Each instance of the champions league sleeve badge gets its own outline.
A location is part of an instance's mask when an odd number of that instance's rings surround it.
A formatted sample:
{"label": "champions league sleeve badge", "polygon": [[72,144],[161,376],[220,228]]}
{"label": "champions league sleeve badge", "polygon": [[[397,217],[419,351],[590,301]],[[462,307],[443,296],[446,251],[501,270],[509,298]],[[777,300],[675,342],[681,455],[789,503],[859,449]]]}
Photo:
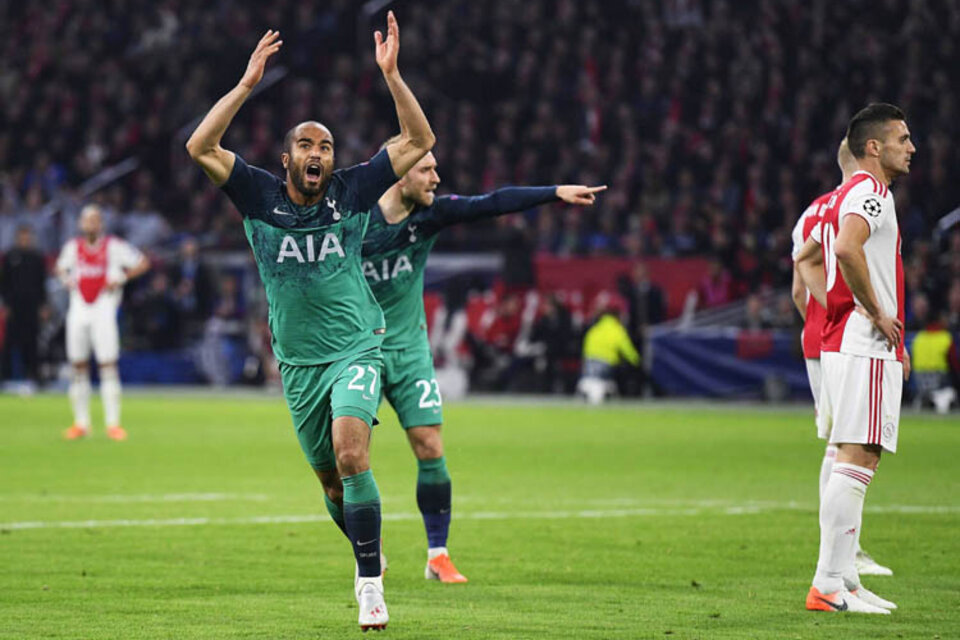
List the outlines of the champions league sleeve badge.
{"label": "champions league sleeve badge", "polygon": [[870,197],[865,200],[862,207],[864,212],[870,216],[875,217],[879,216],[882,210],[881,202],[876,197]]}

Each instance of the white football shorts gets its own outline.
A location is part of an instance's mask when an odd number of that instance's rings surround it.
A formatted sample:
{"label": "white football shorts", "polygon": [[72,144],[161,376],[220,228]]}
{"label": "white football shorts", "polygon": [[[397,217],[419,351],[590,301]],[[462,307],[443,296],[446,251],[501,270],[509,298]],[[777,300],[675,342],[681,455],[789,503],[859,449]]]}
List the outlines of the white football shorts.
{"label": "white football shorts", "polygon": [[119,355],[119,333],[117,321],[117,305],[109,300],[98,301],[79,310],[72,305],[66,317],[66,348],[68,360],[72,363],[88,362],[92,352],[99,364],[117,362]]}
{"label": "white football shorts", "polygon": [[807,373],[815,408],[815,421],[819,411],[819,407],[821,388],[821,363],[819,359],[807,358],[805,361]]}
{"label": "white football shorts", "polygon": [[903,364],[895,360],[885,360],[834,352],[821,352],[822,380],[818,416],[818,436],[832,444],[878,444],[885,450],[895,453],[897,444],[903,381]]}

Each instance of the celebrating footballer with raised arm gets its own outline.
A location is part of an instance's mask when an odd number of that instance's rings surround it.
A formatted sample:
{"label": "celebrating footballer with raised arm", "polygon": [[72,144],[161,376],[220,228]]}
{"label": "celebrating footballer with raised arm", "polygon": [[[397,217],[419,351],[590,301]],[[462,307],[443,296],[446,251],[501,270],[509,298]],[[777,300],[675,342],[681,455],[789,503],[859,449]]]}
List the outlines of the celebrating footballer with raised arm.
{"label": "celebrating footballer with raised arm", "polygon": [[[890,104],[872,104],[854,115],[847,129],[847,143],[859,169],[831,195],[823,212],[819,231],[825,280],[810,289],[817,297],[825,296],[826,317],[822,333],[821,354],[822,378],[819,401],[818,428],[820,437],[837,447],[836,457],[822,492],[820,507],[820,551],[816,572],[806,599],[807,609],[885,614],[897,606],[862,587],[854,563],[866,491],[875,473],[883,450],[896,453],[903,380],[909,377],[910,361],[903,344],[904,286],[899,233],[891,182],[908,171],[915,150],[902,110]],[[810,256],[798,256],[799,263],[808,260]]]}
{"label": "celebrating footballer with raised arm", "polygon": [[385,328],[384,316],[362,274],[361,247],[372,205],[394,183],[428,153],[436,140],[426,117],[398,71],[399,29],[394,13],[388,13],[386,37],[375,32],[376,59],[396,106],[401,134],[366,163],[334,171],[334,138],[328,127],[313,121],[299,123],[286,134],[281,158],[286,180],[251,165],[219,144],[224,132],[263,74],[265,63],[282,45],[278,32],[268,31],[259,42],[238,85],[216,103],[187,142],[188,153],[237,206],[267,294],[273,349],[279,363],[285,396],[303,452],[323,486],[328,512],[352,543],[357,569],[355,588],[361,629],[384,629],[389,619],[383,595],[380,549],[381,497],[369,466],[369,443],[380,396],[381,345]]}
{"label": "celebrating footballer with raised arm", "polygon": [[382,379],[384,394],[398,415],[418,464],[416,496],[425,526],[428,544],[425,578],[448,583],[459,583],[468,581],[452,563],[447,547],[452,504],[452,489],[441,435],[442,401],[428,340],[423,299],[423,276],[428,255],[442,229],[448,226],[525,210],[538,205],[560,201],[577,205],[591,205],[605,186],[590,187],[579,185],[503,188],[481,196],[434,196],[440,180],[434,155],[430,152],[382,196],[372,211],[370,225],[363,244],[364,274],[386,317],[387,331],[382,347],[384,360]]}

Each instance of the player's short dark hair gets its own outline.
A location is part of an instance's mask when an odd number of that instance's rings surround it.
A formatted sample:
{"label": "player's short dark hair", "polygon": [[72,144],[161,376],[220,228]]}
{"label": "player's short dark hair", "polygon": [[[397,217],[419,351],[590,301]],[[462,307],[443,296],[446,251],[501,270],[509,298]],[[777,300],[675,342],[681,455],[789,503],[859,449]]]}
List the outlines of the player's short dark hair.
{"label": "player's short dark hair", "polygon": [[295,131],[298,128],[299,124],[295,125],[288,130],[284,136],[283,140],[283,144],[282,148],[284,153],[290,153],[292,149]]}
{"label": "player's short dark hair", "polygon": [[[296,130],[302,125],[310,123],[314,123],[322,127],[327,128],[319,122],[311,121],[305,121],[296,124],[287,131],[284,136],[282,149],[284,153],[290,154],[292,151],[292,146],[294,142]],[[332,139],[332,131],[330,134]]]}
{"label": "player's short dark hair", "polygon": [[865,154],[865,145],[869,139],[883,139],[883,128],[888,122],[907,119],[904,113],[898,106],[886,103],[872,103],[857,113],[851,120],[848,126],[847,133],[848,146],[855,158],[863,158]]}

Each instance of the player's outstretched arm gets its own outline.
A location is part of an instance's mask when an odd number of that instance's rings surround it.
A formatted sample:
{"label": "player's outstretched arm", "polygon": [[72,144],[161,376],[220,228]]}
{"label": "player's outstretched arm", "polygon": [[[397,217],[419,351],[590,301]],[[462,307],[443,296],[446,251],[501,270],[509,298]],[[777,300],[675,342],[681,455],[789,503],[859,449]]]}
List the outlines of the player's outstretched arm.
{"label": "player's outstretched arm", "polygon": [[843,218],[834,246],[838,266],[848,286],[877,330],[886,338],[889,349],[896,349],[900,343],[903,327],[898,318],[887,316],[879,304],[870,280],[869,270],[864,251],[864,245],[870,234],[870,228],[864,219],[856,215],[848,215]]}
{"label": "player's outstretched arm", "polygon": [[[823,269],[823,257],[820,243],[811,237],[804,243],[796,257],[795,262],[794,300],[801,312],[801,316],[805,317],[806,309],[806,290],[810,292],[811,296],[823,307],[827,307],[825,277]],[[803,298],[803,308],[800,309],[799,295]]]}
{"label": "player's outstretched arm", "polygon": [[227,128],[253,89],[262,79],[267,60],[281,48],[282,42],[277,31],[268,30],[261,39],[250,58],[246,71],[238,84],[218,101],[205,116],[186,143],[186,149],[191,157],[217,186],[223,185],[228,179],[233,168],[235,157],[234,153],[223,148],[220,143]]}
{"label": "player's outstretched arm", "polygon": [[376,61],[382,72],[396,107],[400,128],[400,135],[387,146],[387,150],[395,176],[403,176],[422,158],[431,150],[435,143],[436,139],[428,121],[413,93],[402,79],[398,69],[399,37],[399,27],[395,16],[391,10],[387,17],[387,34],[385,39],[380,31],[376,31],[374,35],[376,47]]}
{"label": "player's outstretched arm", "polygon": [[582,185],[561,185],[555,186],[520,187],[505,187],[480,196],[444,196],[437,199],[433,223],[439,228],[522,211],[544,204],[560,200],[567,203],[582,206],[590,206],[596,202],[596,194],[606,189],[605,185],[591,187]]}

